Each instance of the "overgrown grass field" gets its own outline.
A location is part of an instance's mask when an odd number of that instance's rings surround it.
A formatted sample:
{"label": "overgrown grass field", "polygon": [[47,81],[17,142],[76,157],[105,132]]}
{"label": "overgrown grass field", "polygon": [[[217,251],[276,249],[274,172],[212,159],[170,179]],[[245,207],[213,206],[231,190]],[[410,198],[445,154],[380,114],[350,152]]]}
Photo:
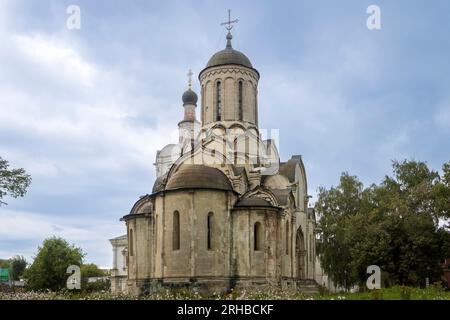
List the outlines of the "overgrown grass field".
{"label": "overgrown grass field", "polygon": [[323,292],[312,295],[306,295],[290,290],[283,290],[279,288],[267,288],[259,290],[235,290],[230,293],[222,295],[216,294],[212,296],[203,296],[198,292],[191,289],[165,290],[155,293],[136,297],[136,296],[121,294],[112,294],[108,292],[86,293],[76,293],[67,291],[63,292],[16,292],[4,293],[0,292],[0,300],[89,300],[189,300],[193,299],[236,300],[299,300],[450,300],[450,292],[445,290],[439,286],[431,286],[427,288],[415,288],[399,286],[389,288],[385,288],[378,290],[364,292],[350,293],[335,293]]}

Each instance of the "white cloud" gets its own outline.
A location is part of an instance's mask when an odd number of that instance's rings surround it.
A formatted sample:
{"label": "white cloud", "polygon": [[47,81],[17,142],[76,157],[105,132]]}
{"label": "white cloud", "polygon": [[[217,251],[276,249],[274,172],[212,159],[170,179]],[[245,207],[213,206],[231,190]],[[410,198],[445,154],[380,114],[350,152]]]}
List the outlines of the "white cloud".
{"label": "white cloud", "polygon": [[66,43],[62,43],[57,37],[52,38],[42,34],[25,35],[15,34],[11,36],[12,42],[15,47],[17,54],[21,55],[40,66],[42,72],[58,73],[59,76],[65,80],[69,80],[89,87],[93,86],[97,73],[95,65],[86,61],[72,48]]}
{"label": "white cloud", "polygon": [[104,220],[93,217],[86,219],[81,219],[76,216],[70,218],[62,217],[49,216],[45,214],[39,214],[32,212],[26,212],[2,208],[2,222],[0,225],[0,238],[4,242],[20,241],[34,243],[20,252],[16,251],[0,249],[0,256],[4,257],[8,257],[19,254],[25,255],[28,261],[32,261],[31,257],[37,253],[37,246],[41,244],[43,240],[54,235],[66,239],[69,243],[73,243],[77,246],[81,247],[85,253],[88,253],[86,261],[96,261],[104,267],[110,267],[112,262],[111,253],[111,247],[108,240],[109,239],[125,232],[124,226],[116,223],[105,223]]}
{"label": "white cloud", "polygon": [[[0,82],[0,106],[7,108],[0,119],[0,125],[4,128],[38,139],[40,143],[54,149],[54,154],[42,154],[41,157],[51,156],[46,167],[48,174],[56,174],[58,166],[66,171],[83,169],[76,165],[81,164],[95,170],[100,168],[114,170],[133,165],[144,166],[150,162],[158,149],[174,135],[168,137],[167,132],[176,129],[165,121],[158,121],[156,125],[144,124],[134,125],[143,114],[140,106],[133,105],[133,97],[125,95],[104,96],[105,93],[118,93],[126,91],[130,84],[118,74],[103,70],[94,64],[83,59],[71,45],[43,35],[12,35],[12,44],[9,50],[16,50],[22,55],[16,56],[16,64],[31,62],[39,67],[46,67],[46,76],[52,75],[57,81],[64,82],[68,79],[75,81],[65,86],[72,92],[65,97],[51,91],[52,82],[47,85],[47,92],[34,92],[31,84],[31,90],[12,83]],[[149,110],[155,113],[155,119],[164,119],[165,115],[156,111],[163,108],[157,100],[150,97],[145,97]],[[25,166],[42,173],[43,164],[46,160],[41,158],[41,165],[36,164],[32,155],[21,151],[19,156],[28,157],[30,164]],[[93,90],[86,94],[81,88],[86,85],[93,86]],[[3,146],[2,151],[13,156],[14,152]],[[58,158],[65,162],[57,164]],[[77,158],[70,157],[77,152]],[[23,163],[24,159],[15,159]]]}
{"label": "white cloud", "polygon": [[[107,69],[83,55],[79,44],[70,42],[66,37],[59,34],[0,32],[0,113],[0,155],[9,161],[13,167],[24,167],[33,177],[32,185],[26,197],[19,202],[25,204],[26,210],[18,209],[15,201],[10,201],[9,207],[0,207],[0,240],[4,245],[0,250],[0,258],[20,254],[31,258],[42,240],[52,235],[60,236],[82,247],[88,254],[87,259],[106,267],[110,265],[111,248],[108,239],[124,233],[124,223],[117,220],[132,206],[132,199],[115,206],[118,199],[131,199],[151,190],[153,173],[152,166],[157,149],[176,139],[176,127],[172,112],[162,100],[140,91],[141,84],[119,70]],[[96,201],[103,204],[95,217],[88,208],[96,195],[101,195]],[[58,213],[53,207],[60,201],[67,201],[65,205],[58,204],[62,211]],[[48,203],[55,200],[55,204],[39,202],[42,195]],[[116,193],[107,193],[112,187]],[[43,211],[43,207],[50,208],[49,212]],[[181,115],[181,105],[176,111]],[[82,197],[82,203],[76,203]]]}

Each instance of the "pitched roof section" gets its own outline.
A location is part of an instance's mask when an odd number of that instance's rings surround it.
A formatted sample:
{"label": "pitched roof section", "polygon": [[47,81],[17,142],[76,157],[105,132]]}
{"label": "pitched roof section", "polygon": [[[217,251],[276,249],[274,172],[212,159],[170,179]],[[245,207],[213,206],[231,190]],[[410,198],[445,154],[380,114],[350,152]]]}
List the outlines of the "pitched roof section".
{"label": "pitched roof section", "polygon": [[275,196],[279,205],[284,206],[285,206],[288,204],[288,200],[291,192],[291,190],[287,189],[270,189]]}
{"label": "pitched roof section", "polygon": [[235,207],[274,207],[267,201],[259,197],[254,197],[250,198],[244,198],[240,200],[236,203]]}
{"label": "pitched roof section", "polygon": [[299,155],[294,155],[286,162],[280,162],[280,164],[279,173],[287,177],[291,183],[296,181],[295,180],[295,171],[296,165],[301,163],[301,156]]}
{"label": "pitched roof section", "polygon": [[165,185],[167,176],[167,173],[162,176],[161,176],[156,179],[152,189],[152,193],[156,193],[164,190]]}

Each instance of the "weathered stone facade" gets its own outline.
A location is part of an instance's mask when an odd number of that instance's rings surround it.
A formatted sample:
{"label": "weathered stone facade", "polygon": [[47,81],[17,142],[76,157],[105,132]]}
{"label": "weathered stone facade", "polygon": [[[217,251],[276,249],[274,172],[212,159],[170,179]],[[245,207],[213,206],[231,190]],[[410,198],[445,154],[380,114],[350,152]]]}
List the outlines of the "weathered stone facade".
{"label": "weathered stone facade", "polygon": [[129,293],[138,294],[159,286],[179,286],[194,285],[208,292],[225,292],[236,286],[275,285],[295,287],[309,281],[314,283],[315,263],[315,214],[308,206],[306,172],[300,156],[293,156],[288,162],[280,162],[275,140],[262,140],[258,125],[258,88],[259,72],[254,69],[246,56],[231,47],[231,34],[227,34],[227,48],[215,54],[199,75],[201,90],[201,125],[195,118],[197,95],[190,89],[183,95],[184,119],[179,123],[180,133],[179,145],[170,145],[159,152],[155,163],[157,176],[152,192],[138,200],[129,214],[123,217],[127,228],[128,269],[127,284]]}

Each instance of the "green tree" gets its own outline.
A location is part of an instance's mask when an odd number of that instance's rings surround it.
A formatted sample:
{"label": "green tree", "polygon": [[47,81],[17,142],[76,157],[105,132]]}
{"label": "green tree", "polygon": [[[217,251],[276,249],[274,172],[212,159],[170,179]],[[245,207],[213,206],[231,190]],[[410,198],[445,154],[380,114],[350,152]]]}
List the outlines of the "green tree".
{"label": "green tree", "polygon": [[1,259],[0,260],[0,268],[10,268],[10,262],[9,260]]}
{"label": "green tree", "polygon": [[26,191],[29,186],[31,182],[31,177],[26,172],[23,168],[15,169],[9,169],[9,162],[0,157],[0,206],[8,204],[3,201],[4,196],[9,195],[15,198],[19,197],[23,197],[26,193]]}
{"label": "green tree", "polygon": [[348,288],[357,281],[356,274],[349,267],[352,261],[351,248],[348,244],[349,238],[348,239],[349,232],[352,227],[352,217],[358,213],[364,205],[362,201],[363,197],[363,185],[356,177],[344,172],[341,176],[339,185],[328,190],[324,188],[319,188],[319,194],[315,209],[319,217],[319,225],[322,232],[322,242],[318,244],[318,251],[323,269],[333,280],[338,285]]}
{"label": "green tree", "polygon": [[105,277],[109,275],[106,272],[102,270],[95,264],[91,263],[92,264],[85,264],[81,266],[81,290],[89,292],[95,291],[108,290],[110,285],[109,279],[101,280],[94,282],[88,282],[88,278],[93,277]]}
{"label": "green tree", "polygon": [[347,287],[353,284],[365,282],[367,278],[366,267],[375,263],[389,276],[391,283],[423,285],[426,277],[431,277],[430,281],[439,280],[441,271],[439,263],[448,253],[450,246],[448,229],[438,227],[440,219],[449,218],[450,206],[450,163],[444,164],[442,178],[438,172],[430,170],[425,162],[406,161],[393,161],[393,177],[386,176],[381,185],[373,185],[364,189],[362,183],[354,176],[343,172],[339,186],[328,189],[321,188],[316,206],[323,240],[317,248],[324,269],[338,285]]}
{"label": "green tree", "polygon": [[27,282],[27,288],[30,290],[38,290],[49,289],[55,291],[61,290],[66,287],[66,281],[69,276],[66,272],[68,266],[73,265],[81,266],[85,255],[80,248],[70,245],[66,240],[54,236],[45,240],[44,241],[41,247],[38,248],[38,252],[31,266],[25,270],[24,277]]}
{"label": "green tree", "polygon": [[11,271],[10,275],[13,280],[20,280],[20,278],[23,274],[26,268],[27,264],[27,263],[26,259],[22,256],[14,256],[10,261]]}

